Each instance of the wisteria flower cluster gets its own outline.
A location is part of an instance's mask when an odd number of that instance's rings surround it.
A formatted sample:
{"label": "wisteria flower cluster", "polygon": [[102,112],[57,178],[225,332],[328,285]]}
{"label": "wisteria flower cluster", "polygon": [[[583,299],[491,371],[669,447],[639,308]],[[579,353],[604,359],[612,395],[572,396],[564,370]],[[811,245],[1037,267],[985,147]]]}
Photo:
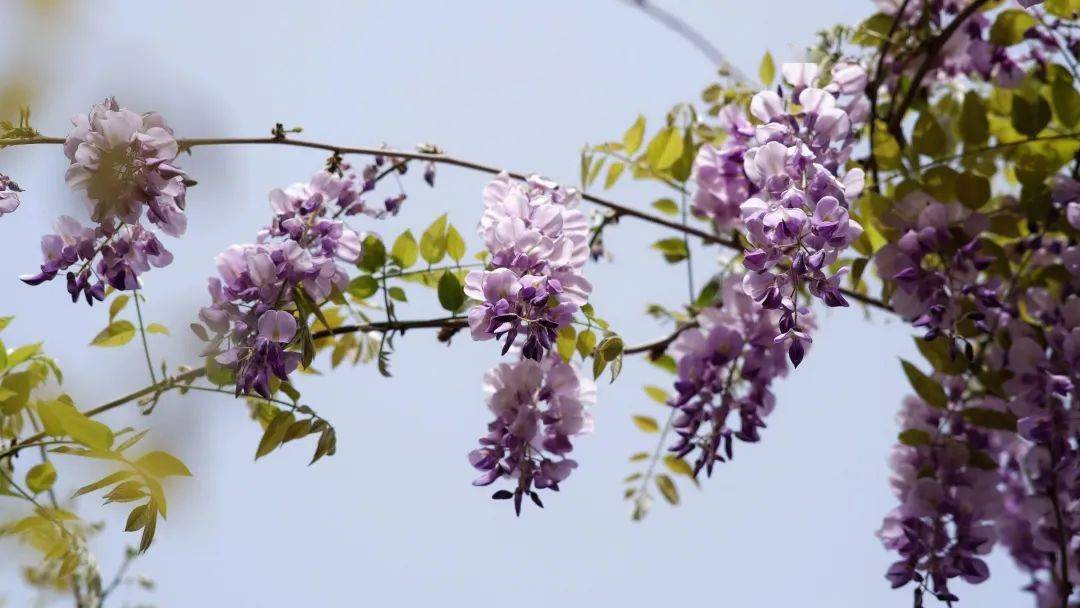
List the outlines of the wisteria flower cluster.
{"label": "wisteria flower cluster", "polygon": [[[915,326],[928,328],[927,341],[944,336],[950,344],[949,356],[965,362],[951,371],[959,375],[937,375],[948,399],[946,408],[932,408],[921,399],[906,400],[900,421],[905,430],[893,454],[894,487],[902,504],[887,517],[880,535],[886,547],[897,551],[903,559],[892,566],[887,576],[896,587],[914,580],[943,600],[956,600],[947,583],[957,576],[972,584],[985,580],[990,573],[981,558],[997,541],[1007,548],[1018,565],[1033,576],[1029,589],[1043,606],[1059,606],[1062,584],[1080,584],[1080,569],[1074,565],[1080,550],[1071,540],[1080,528],[1080,457],[1075,439],[1078,428],[1074,405],[1080,393],[1080,248],[1064,238],[1034,235],[1015,244],[1015,253],[1032,272],[1059,277],[1059,294],[1040,286],[1021,290],[986,273],[994,258],[980,258],[978,236],[986,228],[987,218],[954,205],[944,205],[916,192],[897,205],[891,221],[906,217],[915,224],[879,253],[879,270],[899,286],[893,304]],[[1071,200],[1069,179],[1058,179],[1054,203],[1065,216]],[[987,396],[968,385],[998,376],[1006,379]],[[965,361],[980,356],[986,371],[974,376]],[[954,338],[969,344],[964,354],[952,347]],[[958,322],[967,319],[972,326],[962,331]],[[1062,570],[1062,558],[1070,563],[1067,573]]]}
{"label": "wisteria flower cluster", "polygon": [[569,325],[575,312],[586,303],[592,287],[581,271],[589,256],[589,227],[587,217],[576,208],[580,200],[580,193],[534,176],[521,183],[504,173],[488,184],[483,193],[485,209],[478,228],[490,255],[488,269],[468,273],[465,282],[465,294],[479,302],[468,313],[472,336],[475,340],[504,339],[503,355],[509,350],[519,336],[523,337],[522,353],[525,358],[540,361],[550,350],[560,328]]}
{"label": "wisteria flower cluster", "polygon": [[527,496],[538,506],[544,506],[535,490],[544,489],[559,490],[559,486],[577,466],[577,462],[567,456],[572,450],[571,438],[592,432],[594,424],[589,408],[596,402],[596,385],[574,364],[565,362],[556,353],[549,353],[539,361],[524,357],[515,363],[500,363],[485,374],[483,385],[487,395],[486,404],[496,418],[488,425],[488,433],[480,439],[480,447],[469,454],[469,462],[483,473],[473,483],[478,486],[490,485],[500,478],[515,479],[514,490],[500,490],[493,495],[497,499],[513,499],[516,512],[520,514],[523,498]]}
{"label": "wisteria flower cluster", "polygon": [[719,126],[726,132],[728,137],[719,147],[707,142],[701,146],[695,159],[692,172],[697,189],[693,198],[692,211],[696,217],[711,220],[718,229],[741,227],[741,204],[759,192],[759,187],[747,175],[744,169],[744,160],[747,151],[752,144],[756,131],[743,110],[736,104],[727,104],[718,115]]}
{"label": "wisteria flower cluster", "polygon": [[[715,463],[732,459],[734,438],[751,444],[760,440],[759,430],[765,427],[764,419],[775,407],[775,398],[770,388],[774,379],[786,376],[788,372],[783,336],[776,336],[775,327],[781,312],[765,308],[742,291],[742,275],[734,274],[724,278],[721,288],[719,305],[702,310],[696,317],[696,327],[683,331],[671,345],[670,352],[677,362],[678,378],[674,385],[677,394],[667,403],[677,410],[671,424],[679,438],[669,450],[681,458],[697,450],[693,471],[696,476],[703,468],[710,476]],[[804,329],[809,330],[813,324],[804,317]],[[738,417],[738,426],[728,422],[730,417]],[[797,344],[811,340],[805,333]],[[800,350],[796,363],[803,356]]]}
{"label": "wisteria flower cluster", "polygon": [[120,107],[114,98],[94,106],[88,114],[73,117],[74,128],[64,143],[64,151],[71,163],[65,176],[71,189],[84,192],[94,226],[86,229],[72,218],[62,217],[57,224],[57,234],[43,236],[42,247],[45,260],[37,274],[21,277],[24,282],[34,286],[52,280],[59,272],[67,270],[67,286],[74,302],[83,294],[89,304],[102,299],[106,283],[119,290],[134,290],[140,287],[139,276],[152,266],[159,267],[169,264],[173,258],[152,231],[142,224],[143,218],[167,234],[178,238],[186,229],[186,218],[183,212],[187,188],[195,183],[174,163],[181,149],[164,119],[156,113],[139,114]]}
{"label": "wisteria flower cluster", "polygon": [[235,372],[237,394],[254,392],[269,398],[271,377],[285,381],[300,361],[300,355],[289,347],[299,340],[295,311],[302,308],[296,301],[306,297],[316,306],[329,297],[334,289],[344,290],[349,278],[340,262],[354,264],[362,257],[363,236],[334,217],[360,206],[355,179],[321,170],[309,182],[271,191],[269,198],[274,215],[271,225],[259,232],[255,243],[231,246],[215,258],[219,275],[208,280],[212,303],[200,311],[200,318],[213,334],[210,351],[220,351],[215,360]]}
{"label": "wisteria flower cluster", "polygon": [[[957,601],[948,586],[949,580],[958,577],[972,584],[986,580],[990,572],[982,557],[989,553],[997,539],[994,519],[1002,513],[1003,501],[997,490],[998,478],[993,458],[1007,441],[1006,434],[978,428],[966,423],[958,410],[934,408],[913,395],[905,400],[899,419],[909,444],[894,447],[890,462],[893,473],[891,484],[900,504],[886,518],[878,534],[886,548],[896,551],[902,558],[888,569],[887,577],[895,588],[914,580],[922,585],[942,601]],[[1005,402],[989,397],[968,405],[995,412],[1005,413]],[[963,381],[953,383],[951,393],[958,394],[964,390]]]}
{"label": "wisteria flower cluster", "polygon": [[827,270],[841,252],[862,234],[862,227],[849,216],[849,205],[863,189],[864,175],[860,168],[842,172],[856,141],[857,125],[866,120],[865,73],[855,64],[837,64],[832,71],[832,82],[823,88],[815,88],[820,71],[816,64],[784,64],[782,71],[791,91],[786,99],[775,91],[761,91],[751,100],[751,113],[763,123],[756,128],[752,144],[743,154],[745,175],[760,189],[756,196],[743,202],[740,207],[746,233],[753,248],[744,255],[744,266],[750,271],[745,278],[745,291],[767,308],[780,310],[780,332],[790,337],[793,363],[801,349],[798,296],[801,286],[829,306],[847,306],[847,302],[839,290],[846,268],[828,276]]}

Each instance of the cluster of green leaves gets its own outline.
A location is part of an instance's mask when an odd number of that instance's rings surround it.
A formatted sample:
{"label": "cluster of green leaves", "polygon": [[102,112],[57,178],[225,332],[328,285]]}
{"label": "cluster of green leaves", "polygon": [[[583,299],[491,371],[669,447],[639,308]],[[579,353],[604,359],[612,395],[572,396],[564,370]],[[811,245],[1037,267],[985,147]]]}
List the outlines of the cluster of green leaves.
{"label": "cluster of green leaves", "polygon": [[333,456],[336,452],[336,432],[333,426],[308,406],[299,403],[299,394],[287,383],[282,383],[283,392],[293,401],[269,400],[253,397],[247,399],[252,418],[258,422],[264,431],[256,450],[255,459],[260,458],[289,442],[313,435],[318,435],[314,452],[309,464],[313,464],[325,456]]}
{"label": "cluster of green leaves", "polygon": [[611,330],[608,323],[596,315],[591,305],[586,303],[581,310],[584,320],[578,323],[583,327],[580,331],[572,324],[560,329],[556,343],[556,350],[563,360],[570,363],[576,353],[584,361],[592,358],[592,372],[595,379],[599,378],[610,364],[611,382],[615,381],[622,369],[624,344],[621,338]]}
{"label": "cluster of green leaves", "polygon": [[[32,508],[32,513],[0,526],[0,534],[18,538],[41,553],[41,562],[26,571],[37,584],[68,589],[77,569],[86,565],[94,585],[100,584],[86,548],[86,536],[101,527],[83,522],[72,510],[61,507],[55,491],[59,475],[54,459],[58,455],[107,461],[121,466],[120,470],[77,490],[71,498],[113,486],[104,497],[106,503],[141,502],[130,513],[126,528],[130,531],[142,531],[141,550],[145,550],[152,542],[158,518],[166,515],[166,499],[161,480],[171,476],[190,476],[190,472],[178,459],[164,451],[154,450],[132,458],[128,452],[147,434],[128,428],[115,431],[106,424],[92,419],[78,410],[69,396],[43,397],[39,395],[52,389],[49,379],[62,384],[63,376],[56,362],[44,354],[40,343],[8,349],[0,342],[0,429],[9,446],[0,453],[0,496],[25,502]],[[41,461],[27,468],[21,483],[17,480],[14,457],[31,452],[39,452]],[[7,326],[11,317],[0,318],[0,330]]]}

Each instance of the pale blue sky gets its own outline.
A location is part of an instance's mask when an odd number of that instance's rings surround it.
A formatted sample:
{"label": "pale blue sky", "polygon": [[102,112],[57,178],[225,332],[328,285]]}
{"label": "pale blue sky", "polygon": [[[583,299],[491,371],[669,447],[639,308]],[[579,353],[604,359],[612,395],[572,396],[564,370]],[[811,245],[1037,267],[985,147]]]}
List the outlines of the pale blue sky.
{"label": "pale blue sky", "polygon": [[[632,428],[631,413],[664,414],[642,394],[642,383],[668,383],[668,377],[640,361],[629,361],[618,384],[601,386],[595,435],[577,441],[579,468],[543,511],[531,509],[521,518],[468,483],[474,475],[465,458],[488,421],[478,382],[499,355],[491,343],[471,344],[461,335],[450,351],[421,331],[399,340],[390,381],[366,367],[302,381],[305,398],[338,427],[339,454],[308,469],[309,445],[292,446],[252,463],[259,433],[242,403],[211,395],[169,396],[148,419],[125,410],[110,420],[155,428],[151,437],[186,460],[196,478],[179,484],[154,548],[132,568],[158,581],[156,593],[129,592],[116,599],[167,606],[446,605],[510,602],[519,607],[599,605],[649,606],[706,602],[738,606],[910,606],[910,591],[890,591],[882,575],[892,559],[872,535],[892,503],[885,460],[897,430],[892,417],[906,388],[895,357],[914,353],[906,327],[875,315],[870,323],[858,309],[824,313],[814,348],[797,374],[777,385],[779,405],[760,444],[740,447],[735,462],[720,467],[700,492],[683,484],[684,504],[675,510],[658,504],[644,523],[631,523],[620,480],[633,470],[625,458],[655,441]],[[215,2],[155,3],[113,0],[78,5],[43,34],[25,11],[0,24],[0,74],[26,60],[45,89],[34,109],[36,127],[49,134],[64,135],[68,117],[109,94],[133,109],[161,111],[181,136],[263,135],[276,121],[304,126],[304,138],[360,145],[434,142],[460,156],[575,182],[581,145],[619,136],[639,112],[656,122],[675,102],[696,99],[713,68],[682,40],[616,0],[526,2]],[[17,215],[1,218],[0,312],[19,317],[3,336],[7,344],[41,339],[65,367],[68,391],[86,408],[145,384],[139,349],[91,350],[84,346],[104,323],[104,309],[71,305],[60,283],[31,289],[15,278],[38,265],[38,240],[56,215],[76,209],[61,180],[66,162],[58,146],[0,151],[0,167],[28,189]],[[182,164],[201,184],[189,193],[189,234],[167,241],[178,261],[146,277],[147,317],[171,326],[174,338],[153,338],[154,353],[174,365],[192,361],[197,344],[184,328],[202,304],[214,254],[232,242],[244,242],[267,220],[266,191],[308,177],[324,161],[320,153],[280,148],[202,148]],[[753,73],[766,46],[780,59],[795,59],[820,27],[865,16],[871,2],[777,0],[692,2],[661,3],[693,23],[746,72]],[[665,332],[642,314],[649,301],[677,306],[685,295],[683,270],[666,265],[644,246],[666,233],[628,219],[607,237],[617,263],[590,265],[595,307],[632,343]],[[422,227],[444,209],[472,238],[484,176],[444,167],[435,190],[413,184],[405,213],[374,228],[385,235]],[[994,556],[991,581],[975,589],[957,585],[965,606],[1027,605],[1008,557]],[[79,512],[109,524],[94,545],[106,573],[111,573],[129,536],[120,531],[127,512],[88,497],[78,502]],[[29,600],[10,563],[19,553],[4,543],[0,591],[16,607]],[[642,208],[660,194],[655,188],[625,183],[612,194]],[[416,319],[437,314],[437,307],[421,302],[398,314]],[[717,252],[699,249],[697,275],[708,276]],[[79,477],[59,480],[66,491],[94,473],[78,464]]]}

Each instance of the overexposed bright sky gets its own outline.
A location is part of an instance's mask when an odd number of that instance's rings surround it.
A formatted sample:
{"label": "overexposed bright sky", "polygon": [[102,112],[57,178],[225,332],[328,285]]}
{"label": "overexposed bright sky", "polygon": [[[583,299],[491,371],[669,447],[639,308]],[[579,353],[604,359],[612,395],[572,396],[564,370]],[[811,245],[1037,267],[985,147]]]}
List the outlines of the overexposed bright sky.
{"label": "overexposed bright sky", "polygon": [[[155,429],[149,438],[183,458],[196,476],[179,484],[154,546],[131,570],[157,580],[156,592],[122,591],[113,604],[151,602],[160,606],[236,606],[471,605],[496,602],[528,607],[599,605],[650,606],[708,603],[735,606],[910,607],[910,590],[890,591],[882,574],[893,559],[873,535],[892,503],[885,460],[897,430],[893,418],[906,387],[896,357],[914,355],[905,326],[852,308],[823,313],[813,349],[796,375],[777,384],[778,404],[759,445],[745,446],[697,490],[682,482],[683,506],[657,505],[644,523],[633,523],[621,494],[631,452],[652,449],[654,439],[633,429],[631,413],[665,415],[640,388],[670,379],[642,361],[629,361],[618,383],[601,385],[595,434],[574,442],[579,468],[558,493],[517,519],[508,505],[469,485],[475,474],[464,458],[488,423],[479,378],[499,357],[493,343],[472,344],[461,334],[449,350],[421,330],[398,339],[389,381],[367,366],[301,381],[305,398],[338,429],[338,454],[308,468],[312,444],[294,444],[253,463],[260,432],[242,403],[216,395],[167,396],[149,418],[118,411],[110,421]],[[154,2],[103,0],[54,4],[49,19],[22,9],[0,22],[0,75],[24,65],[41,92],[33,105],[35,125],[50,136],[66,134],[69,116],[112,94],[131,109],[164,113],[180,137],[265,135],[275,122],[303,126],[305,138],[355,145],[436,143],[452,154],[575,183],[581,145],[618,137],[640,112],[655,124],[673,103],[695,99],[714,73],[710,64],[673,33],[616,0],[525,2],[364,1]],[[18,316],[2,337],[7,345],[42,339],[66,369],[66,389],[84,409],[146,384],[138,346],[104,350],[84,346],[105,323],[105,310],[71,304],[60,283],[30,289],[15,278],[39,264],[38,240],[58,214],[79,212],[62,179],[66,161],[57,145],[0,151],[0,168],[27,189],[21,210],[0,220],[0,313]],[[188,196],[189,233],[167,242],[177,262],[146,277],[147,317],[173,328],[173,338],[153,337],[154,354],[174,366],[194,361],[197,343],[185,328],[205,300],[213,255],[231,243],[249,241],[268,218],[267,190],[308,178],[325,160],[315,151],[262,147],[199,149],[182,164],[199,183]],[[746,72],[753,74],[766,47],[780,59],[798,59],[817,29],[871,13],[870,0],[670,1],[659,3],[690,21]],[[666,333],[642,312],[651,301],[675,307],[685,298],[684,271],[666,264],[646,244],[668,234],[628,218],[606,237],[617,261],[587,266],[597,310],[632,344]],[[445,166],[432,190],[412,178],[406,210],[393,221],[369,227],[385,235],[422,228],[445,209],[475,247],[483,176]],[[83,496],[77,511],[109,526],[93,545],[107,576],[136,537],[122,532],[126,510]],[[1027,606],[1008,556],[994,555],[991,580],[975,589],[956,583],[965,606]],[[12,563],[25,554],[5,542],[0,573],[0,595],[15,607],[31,601]],[[611,196],[642,208],[662,193],[656,188],[625,182]],[[438,316],[433,294],[414,289],[402,319]],[[64,463],[58,487],[65,496],[96,472],[80,463]],[[699,249],[695,264],[698,278],[715,269],[716,250]]]}

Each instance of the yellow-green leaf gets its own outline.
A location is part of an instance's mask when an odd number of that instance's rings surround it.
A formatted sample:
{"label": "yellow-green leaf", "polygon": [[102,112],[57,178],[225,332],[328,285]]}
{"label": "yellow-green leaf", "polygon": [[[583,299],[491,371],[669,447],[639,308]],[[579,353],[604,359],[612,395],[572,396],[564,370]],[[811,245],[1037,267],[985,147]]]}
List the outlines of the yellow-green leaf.
{"label": "yellow-green leaf", "polygon": [[56,471],[51,462],[46,460],[46,461],[30,468],[26,475],[26,483],[28,488],[35,494],[45,491],[52,487],[57,477]]}
{"label": "yellow-green leaf", "polygon": [[658,422],[652,417],[641,415],[634,415],[632,419],[635,425],[644,432],[649,433],[658,433],[660,429]]}
{"label": "yellow-green leaf", "polygon": [[645,129],[645,120],[644,116],[639,115],[635,122],[625,133],[623,137],[623,146],[627,155],[633,155],[640,147],[642,143]]}
{"label": "yellow-green leaf", "polygon": [[679,497],[677,489],[672,479],[667,474],[657,474],[655,480],[656,485],[663,497],[672,505],[678,505],[679,501]]}
{"label": "yellow-green leaf", "polygon": [[760,82],[766,87],[771,85],[775,77],[775,73],[776,69],[774,59],[770,52],[766,52],[759,65],[758,73]]}
{"label": "yellow-green leaf", "polygon": [[125,320],[117,321],[111,323],[94,338],[90,344],[95,346],[108,347],[115,347],[127,344],[135,336],[135,326],[130,322]]}
{"label": "yellow-green leaf", "polygon": [[391,250],[391,256],[395,259],[402,268],[407,268],[413,265],[417,261],[419,253],[419,247],[415,239],[410,230],[407,230],[395,240]]}
{"label": "yellow-green leaf", "polygon": [[192,475],[188,468],[178,459],[174,456],[164,451],[152,451],[138,458],[134,463],[136,465],[155,477],[162,478],[170,476],[184,476],[189,477]]}
{"label": "yellow-green leaf", "polygon": [[167,327],[161,324],[157,323],[150,323],[146,328],[146,332],[153,334],[171,335]]}

